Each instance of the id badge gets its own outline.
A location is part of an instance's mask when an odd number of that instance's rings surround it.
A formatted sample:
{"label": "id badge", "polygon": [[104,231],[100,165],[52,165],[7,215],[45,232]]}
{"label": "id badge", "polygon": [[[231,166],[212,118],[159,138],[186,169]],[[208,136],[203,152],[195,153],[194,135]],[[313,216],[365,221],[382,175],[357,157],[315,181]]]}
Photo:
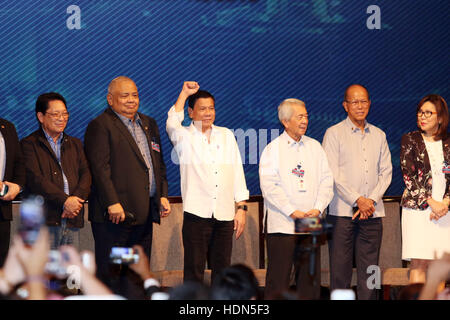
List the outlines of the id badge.
{"label": "id badge", "polygon": [[299,180],[299,191],[302,192],[306,192],[305,183],[303,178],[302,176]]}
{"label": "id badge", "polygon": [[450,174],[450,165],[448,164],[446,164],[448,163],[444,161],[442,169],[442,172],[445,174]]}

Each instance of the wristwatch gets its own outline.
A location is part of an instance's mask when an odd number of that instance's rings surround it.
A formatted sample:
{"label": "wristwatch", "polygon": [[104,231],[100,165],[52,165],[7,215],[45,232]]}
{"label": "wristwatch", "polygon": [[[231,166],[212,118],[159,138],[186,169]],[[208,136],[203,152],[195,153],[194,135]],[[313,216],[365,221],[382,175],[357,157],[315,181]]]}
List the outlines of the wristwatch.
{"label": "wristwatch", "polygon": [[239,205],[238,204],[237,209],[241,209],[245,211],[248,211],[248,206],[246,205]]}

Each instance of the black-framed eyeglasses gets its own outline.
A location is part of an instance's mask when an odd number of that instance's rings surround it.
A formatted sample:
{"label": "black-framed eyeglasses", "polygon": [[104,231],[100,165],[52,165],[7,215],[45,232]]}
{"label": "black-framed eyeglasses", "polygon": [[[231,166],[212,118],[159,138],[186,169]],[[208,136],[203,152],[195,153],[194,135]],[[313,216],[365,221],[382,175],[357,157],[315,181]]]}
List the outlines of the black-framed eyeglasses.
{"label": "black-framed eyeglasses", "polygon": [[68,113],[70,112],[57,112],[53,113],[47,112],[45,113],[47,114],[53,119],[55,120],[59,119],[62,115],[63,119],[67,120],[68,119],[70,114]]}
{"label": "black-framed eyeglasses", "polygon": [[430,118],[433,114],[437,114],[437,112],[427,111],[420,111],[417,113],[417,117],[420,118],[423,116],[425,116],[425,118]]}

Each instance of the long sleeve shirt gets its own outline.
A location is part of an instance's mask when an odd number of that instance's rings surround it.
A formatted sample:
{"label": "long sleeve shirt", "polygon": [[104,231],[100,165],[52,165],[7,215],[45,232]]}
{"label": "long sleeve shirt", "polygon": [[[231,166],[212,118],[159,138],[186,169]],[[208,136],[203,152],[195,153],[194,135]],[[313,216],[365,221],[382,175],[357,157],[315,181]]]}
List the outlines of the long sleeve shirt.
{"label": "long sleeve shirt", "polygon": [[375,200],[375,212],[372,217],[384,217],[385,213],[382,198],[391,181],[392,175],[392,169],[391,156],[384,132],[378,128],[366,122],[365,126],[363,131],[355,126],[348,117],[346,119],[335,125],[327,129],[323,139],[323,147],[327,155],[329,164],[333,172],[334,180],[334,197],[330,204],[329,210],[329,214],[337,216],[352,217],[353,213],[352,208],[356,206],[356,200],[361,196]]}
{"label": "long sleeve shirt", "polygon": [[240,152],[234,135],[229,129],[212,125],[209,143],[207,137],[192,124],[187,127],[181,125],[184,118],[184,111],[177,112],[173,106],[169,111],[166,126],[167,132],[175,148],[180,166],[181,188],[183,203],[183,210],[203,218],[215,218],[222,221],[230,221],[234,219],[235,211],[234,203],[249,199],[249,192],[246,185]]}
{"label": "long sleeve shirt", "polygon": [[259,169],[260,185],[264,199],[265,213],[267,217],[267,233],[295,234],[295,220],[289,216],[296,210],[306,212],[312,209],[316,209],[323,213],[333,196],[333,176],[328,164],[326,155],[319,142],[309,137],[303,135],[298,143],[293,139],[285,132],[267,145],[261,156]]}

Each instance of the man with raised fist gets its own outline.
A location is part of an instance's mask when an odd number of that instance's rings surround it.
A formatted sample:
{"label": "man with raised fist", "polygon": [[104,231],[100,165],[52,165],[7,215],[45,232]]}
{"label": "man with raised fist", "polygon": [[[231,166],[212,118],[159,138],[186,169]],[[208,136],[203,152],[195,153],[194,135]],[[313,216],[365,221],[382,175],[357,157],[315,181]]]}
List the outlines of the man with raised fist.
{"label": "man with raised fist", "polygon": [[[249,197],[249,191],[247,190],[241,157],[233,132],[225,127],[214,126],[215,114],[215,100],[211,93],[201,90],[197,82],[185,82],[174,106],[169,110],[166,129],[179,158],[184,217],[182,231],[184,250],[184,281],[190,280],[203,281],[205,265],[208,256],[212,282],[219,272],[231,264],[232,238],[234,231],[237,240],[244,231],[247,207],[245,202]],[[193,122],[188,127],[182,126],[186,100],[188,100],[188,113]]]}

